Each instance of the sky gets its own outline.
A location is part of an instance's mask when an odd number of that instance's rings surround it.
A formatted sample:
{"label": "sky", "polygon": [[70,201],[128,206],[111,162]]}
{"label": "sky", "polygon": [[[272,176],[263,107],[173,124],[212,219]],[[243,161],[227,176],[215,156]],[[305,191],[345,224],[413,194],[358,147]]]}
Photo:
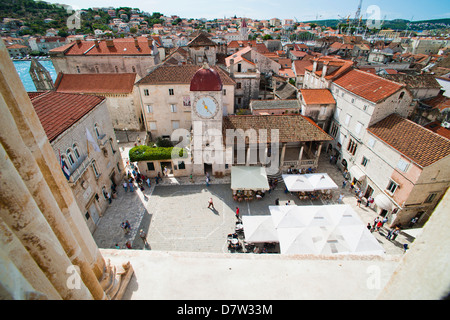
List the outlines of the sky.
{"label": "sky", "polygon": [[[150,12],[159,12],[167,16],[177,15],[183,18],[205,18],[209,20],[216,18],[233,17],[246,17],[259,20],[275,18],[284,19],[292,19],[300,21],[335,19],[349,16],[354,17],[359,4],[361,0],[234,0],[104,0],[45,0],[51,3],[61,3],[71,5],[76,9],[86,9],[92,7],[125,7],[138,8],[143,11]],[[450,18],[450,0],[362,0],[361,13],[364,19],[376,18],[383,19],[386,15],[386,20],[403,19],[416,21],[420,20]]]}

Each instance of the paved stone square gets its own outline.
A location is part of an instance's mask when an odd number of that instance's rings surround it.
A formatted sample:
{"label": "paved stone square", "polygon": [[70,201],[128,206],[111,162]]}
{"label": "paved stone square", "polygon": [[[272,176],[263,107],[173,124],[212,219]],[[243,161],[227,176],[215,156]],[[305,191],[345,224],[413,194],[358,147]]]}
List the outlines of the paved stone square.
{"label": "paved stone square", "polygon": [[[118,196],[109,207],[101,219],[94,234],[94,238],[100,248],[114,248],[116,243],[122,248],[126,248],[125,243],[130,240],[133,249],[140,249],[164,251],[178,251],[223,253],[228,252],[226,239],[228,234],[234,232],[236,220],[235,215],[236,206],[240,208],[240,215],[270,215],[268,205],[275,205],[275,199],[279,198],[280,205],[284,205],[289,199],[291,204],[302,205],[309,205],[332,204],[336,203],[340,193],[344,194],[343,203],[351,206],[359,215],[364,224],[372,223],[378,214],[373,209],[364,205],[358,208],[354,194],[348,187],[342,188],[343,176],[336,166],[329,163],[325,154],[320,161],[318,172],[327,172],[340,188],[333,190],[333,200],[324,202],[320,201],[302,201],[289,193],[285,193],[283,183],[262,199],[238,203],[233,200],[230,185],[230,177],[219,179],[212,178],[211,184],[207,187],[202,177],[196,177],[193,182],[187,178],[165,177],[159,185],[152,184],[151,188],[146,187],[144,191],[125,192],[123,188],[118,185]],[[401,234],[395,241],[390,241],[385,238],[387,229],[383,228],[378,232],[372,233],[385,249],[387,254],[403,254],[403,243],[411,243],[410,239]],[[129,220],[132,227],[131,231],[126,235],[120,227],[121,222]],[[139,235],[140,228],[146,232],[148,244],[146,246]],[[215,209],[208,209],[208,203],[209,198],[213,199]]]}

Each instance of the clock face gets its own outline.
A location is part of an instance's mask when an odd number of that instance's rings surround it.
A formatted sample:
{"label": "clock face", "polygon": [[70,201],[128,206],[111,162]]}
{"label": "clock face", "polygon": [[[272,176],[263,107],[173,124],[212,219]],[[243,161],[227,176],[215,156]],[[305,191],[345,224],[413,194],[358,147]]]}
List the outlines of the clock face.
{"label": "clock face", "polygon": [[204,118],[210,118],[214,117],[217,113],[218,109],[217,103],[214,98],[206,96],[199,98],[196,103],[195,106],[196,113],[201,117]]}

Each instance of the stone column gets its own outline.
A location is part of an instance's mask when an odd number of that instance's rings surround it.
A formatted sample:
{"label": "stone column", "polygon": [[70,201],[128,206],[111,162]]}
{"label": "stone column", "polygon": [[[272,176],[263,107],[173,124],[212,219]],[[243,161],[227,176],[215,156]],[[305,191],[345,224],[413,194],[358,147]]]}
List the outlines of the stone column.
{"label": "stone column", "polygon": [[302,142],[301,144],[301,148],[299,154],[298,161],[298,165],[301,166],[301,162],[303,155],[304,148],[304,144]]}
{"label": "stone column", "polygon": [[[68,271],[73,265],[47,221],[38,206],[33,196],[30,192],[10,159],[3,148],[3,140],[0,150],[0,170],[2,179],[0,183],[0,212],[2,219],[13,232],[33,258],[53,286],[63,299],[92,299],[92,295],[86,287],[83,282],[79,281],[79,285],[74,288],[68,288],[67,281],[69,276]],[[29,171],[28,173],[31,177],[37,174]]]}
{"label": "stone column", "polygon": [[280,159],[280,168],[283,167],[284,163],[284,160],[286,148],[286,143],[282,143],[282,149]]}
{"label": "stone column", "polygon": [[[3,183],[8,183],[2,189],[2,199],[5,206],[2,211],[5,216],[4,220],[22,242],[57,290],[64,299],[103,299],[107,298],[98,280],[103,276],[104,261],[82,217],[71,190],[63,176],[56,158],[38,118],[1,40],[0,43],[0,89],[1,95],[0,106],[2,116],[0,120],[0,140],[2,144],[2,166],[13,168],[16,175],[12,176],[8,169]],[[68,290],[65,280],[67,268],[74,265],[78,267],[83,281],[83,288],[90,287],[86,293],[83,289]],[[31,222],[35,228],[25,231],[21,230]],[[23,206],[33,205],[31,210],[22,213]],[[10,185],[14,185],[18,195],[10,193]],[[53,247],[47,242],[49,237],[54,238],[50,242],[57,247]],[[32,244],[24,244],[32,240]],[[47,254],[44,249],[51,250]],[[53,257],[53,251],[58,252]],[[44,244],[49,246],[44,248]]]}
{"label": "stone column", "polygon": [[10,292],[7,294],[0,295],[9,299],[28,299],[31,294],[45,296],[46,299],[55,300],[61,300],[61,297],[30,254],[25,248],[17,237],[4,221],[0,217],[0,263],[6,267],[0,271],[0,287],[3,283],[4,291]]}
{"label": "stone column", "polygon": [[[30,151],[40,170],[45,177],[48,186],[65,218],[71,227],[73,234],[95,273],[98,279],[100,279],[105,268],[105,264],[103,259],[82,216],[83,214],[76,203],[70,188],[61,172],[53,169],[59,168],[59,164],[56,158],[53,150],[31,103],[16,72],[13,64],[7,56],[6,50],[0,50],[1,62],[0,67],[3,75],[0,79],[0,87],[3,98],[14,120],[17,124],[16,128],[26,146]],[[8,77],[7,82],[4,74]]]}

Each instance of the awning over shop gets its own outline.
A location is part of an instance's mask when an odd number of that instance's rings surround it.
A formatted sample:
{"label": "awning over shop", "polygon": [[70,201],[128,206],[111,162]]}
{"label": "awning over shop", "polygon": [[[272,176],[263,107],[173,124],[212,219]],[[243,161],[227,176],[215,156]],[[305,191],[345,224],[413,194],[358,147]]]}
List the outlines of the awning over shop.
{"label": "awning over shop", "polygon": [[268,183],[266,171],[264,167],[250,166],[233,166],[231,169],[231,189],[236,190],[252,190],[256,191],[261,190],[269,190],[269,185]]}
{"label": "awning over shop", "polygon": [[352,177],[359,181],[363,180],[366,176],[364,172],[359,168],[356,166],[352,166],[349,171]]}
{"label": "awning over shop", "polygon": [[376,205],[380,208],[388,211],[393,209],[393,205],[390,199],[384,194],[381,193],[376,196],[375,195],[374,201]]}

